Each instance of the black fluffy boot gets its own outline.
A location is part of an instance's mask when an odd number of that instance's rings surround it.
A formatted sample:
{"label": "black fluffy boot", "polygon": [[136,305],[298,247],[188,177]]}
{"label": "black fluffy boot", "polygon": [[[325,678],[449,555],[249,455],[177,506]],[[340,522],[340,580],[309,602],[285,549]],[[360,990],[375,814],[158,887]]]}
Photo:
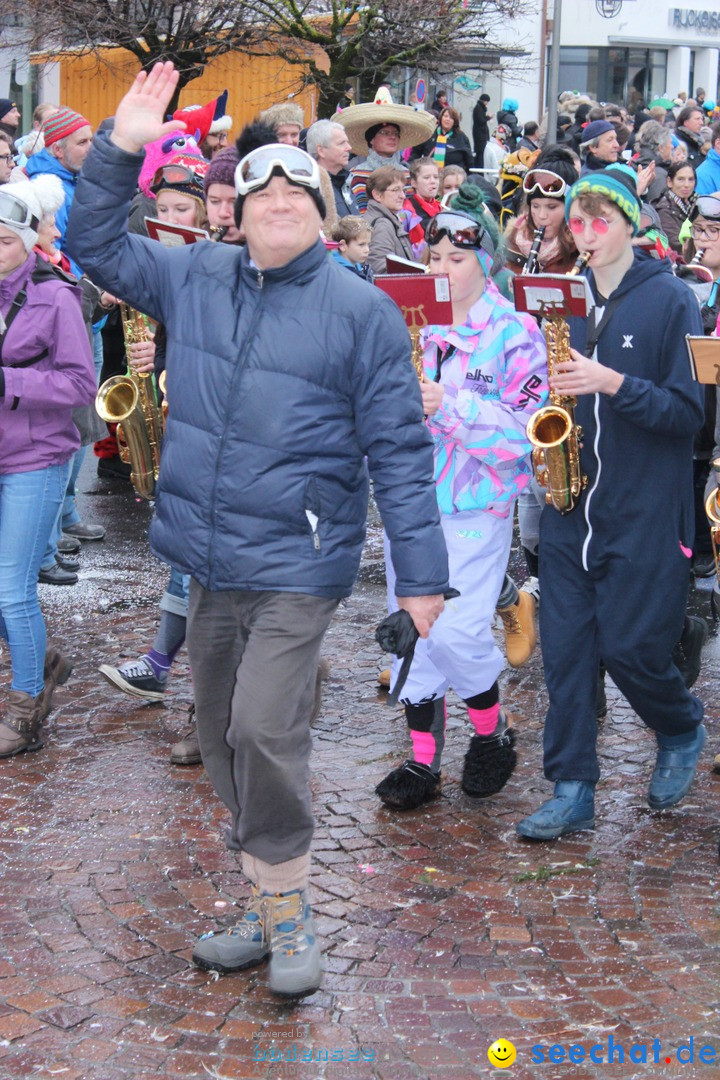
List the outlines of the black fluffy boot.
{"label": "black fluffy boot", "polygon": [[393,770],[377,785],[375,792],[387,807],[398,810],[408,810],[416,808],[438,796],[441,789],[440,774],[432,771],[429,766],[408,760],[399,767]]}
{"label": "black fluffy boot", "polygon": [[513,771],[517,760],[514,731],[508,729],[505,715],[501,712],[495,731],[490,735],[473,735],[464,762],[461,786],[465,794],[473,798],[481,798],[488,797],[500,791],[505,786]]}

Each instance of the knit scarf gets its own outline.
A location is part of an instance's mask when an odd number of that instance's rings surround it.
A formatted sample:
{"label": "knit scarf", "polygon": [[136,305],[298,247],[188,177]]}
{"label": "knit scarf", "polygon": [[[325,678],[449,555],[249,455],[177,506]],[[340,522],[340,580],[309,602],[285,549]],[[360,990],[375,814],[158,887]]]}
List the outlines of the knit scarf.
{"label": "knit scarf", "polygon": [[436,141],[433,154],[433,159],[437,164],[439,168],[443,168],[445,161],[448,137],[448,135],[443,133],[438,129],[436,136]]}
{"label": "knit scarf", "polygon": [[[521,215],[517,218],[515,234],[513,240],[516,249],[527,259],[531,249],[533,241],[532,227],[526,215]],[[542,267],[551,264],[563,256],[558,236],[550,240],[541,242],[539,256],[539,262]]]}
{"label": "knit scarf", "polygon": [[373,149],[370,148],[366,159],[358,162],[355,168],[360,169],[369,173],[374,171],[382,166],[391,165],[397,168],[405,168],[400,151],[396,151],[392,156],[388,157],[381,156]]}
{"label": "knit scarf", "polygon": [[686,218],[689,216],[691,206],[669,188],[668,188],[665,193],[668,200],[676,206]]}

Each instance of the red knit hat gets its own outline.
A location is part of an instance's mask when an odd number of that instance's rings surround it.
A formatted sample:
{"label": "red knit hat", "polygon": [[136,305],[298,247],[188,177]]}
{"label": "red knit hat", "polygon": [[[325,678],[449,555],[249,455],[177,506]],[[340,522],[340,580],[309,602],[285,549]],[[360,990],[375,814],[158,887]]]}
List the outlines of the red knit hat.
{"label": "red knit hat", "polygon": [[49,116],[45,122],[43,128],[44,143],[47,147],[85,126],[91,126],[88,120],[80,114],[66,107],[60,107],[58,111]]}

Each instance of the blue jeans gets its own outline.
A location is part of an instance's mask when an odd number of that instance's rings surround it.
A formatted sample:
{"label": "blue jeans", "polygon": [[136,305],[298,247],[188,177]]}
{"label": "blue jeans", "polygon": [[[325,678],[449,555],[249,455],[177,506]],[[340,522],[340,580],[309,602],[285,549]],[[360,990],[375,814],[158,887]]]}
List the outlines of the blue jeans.
{"label": "blue jeans", "polygon": [[160,602],[160,609],[186,618],[188,613],[190,575],[182,575],[182,574],[174,568],[170,568],[170,574],[167,587]]}
{"label": "blue jeans", "polygon": [[0,476],[0,635],[9,643],[13,676],[11,688],[37,697],[43,687],[43,673],[46,645],[46,630],[37,595],[37,580],[43,554],[66,489],[70,468],[70,462],[43,469]]}

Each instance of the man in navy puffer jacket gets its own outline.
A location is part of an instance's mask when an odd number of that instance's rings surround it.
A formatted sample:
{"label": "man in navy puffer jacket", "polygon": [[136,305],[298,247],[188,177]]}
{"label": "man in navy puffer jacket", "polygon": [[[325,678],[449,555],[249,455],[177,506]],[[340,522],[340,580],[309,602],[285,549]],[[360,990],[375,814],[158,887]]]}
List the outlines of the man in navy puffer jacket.
{"label": "man in navy puffer jacket", "polygon": [[421,399],[409,356],[409,338],[399,311],[384,295],[331,262],[318,236],[325,207],[313,179],[314,162],[295,147],[272,146],[267,174],[237,200],[236,217],[247,237],[247,249],[204,243],[173,251],[143,237],[127,235],[126,220],[146,144],[179,125],[162,121],[178,76],[169,63],[139,77],[117,109],[112,137],[97,139],[78,185],[69,226],[69,248],[94,280],[167,326],[167,388],[170,407],[151,542],[157,556],[191,578],[188,636],[202,758],[217,791],[234,816],[230,846],[242,851],[243,869],[253,884],[253,898],[238,927],[200,939],[193,956],[200,968],[234,972],[271,956],[270,987],[279,994],[311,993],[320,983],[320,958],[307,897],[312,820],[308,781],[311,740],[308,722],[322,637],[341,598],[351,593],[365,534],[369,474],[392,547],[400,606],[408,610],[423,637],[441,611],[449,574],[434,492],[431,443],[423,425]]}

